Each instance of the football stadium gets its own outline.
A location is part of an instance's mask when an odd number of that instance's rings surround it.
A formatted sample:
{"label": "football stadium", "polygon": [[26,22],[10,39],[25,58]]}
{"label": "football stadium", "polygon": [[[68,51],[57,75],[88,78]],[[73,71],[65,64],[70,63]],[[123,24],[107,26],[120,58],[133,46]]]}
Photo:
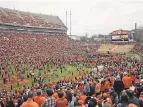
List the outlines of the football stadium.
{"label": "football stadium", "polygon": [[121,29],[112,31],[107,35],[109,39],[107,43],[105,37],[103,41],[78,41],[73,39],[67,34],[68,28],[58,16],[28,12],[0,7],[0,107],[143,107],[143,60],[143,41],[138,41],[136,35],[139,30],[123,30]]}

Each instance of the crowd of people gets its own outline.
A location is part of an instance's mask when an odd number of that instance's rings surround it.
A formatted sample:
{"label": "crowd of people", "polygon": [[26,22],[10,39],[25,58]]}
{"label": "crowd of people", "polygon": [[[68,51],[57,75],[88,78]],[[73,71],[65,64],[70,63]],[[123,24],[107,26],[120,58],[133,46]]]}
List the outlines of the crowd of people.
{"label": "crowd of people", "polygon": [[[19,90],[15,90],[15,92],[4,89],[0,92],[1,99],[0,102],[2,107],[6,106],[7,107],[63,107],[117,107],[142,107],[143,101],[143,86],[142,88],[143,78],[142,74],[143,70],[143,65],[142,61],[139,60],[134,58],[126,57],[120,54],[115,54],[110,53],[106,54],[97,54],[89,57],[82,61],[83,66],[87,66],[93,68],[97,68],[95,69],[90,69],[89,73],[85,71],[82,75],[73,79],[65,78],[57,82],[53,82],[48,86],[45,84],[38,82],[30,87],[29,87],[25,85],[21,88]],[[36,62],[31,64],[36,64],[38,68],[44,68],[43,64],[45,64],[44,60],[43,62],[38,63]],[[99,70],[98,66],[101,66],[99,65],[104,65],[104,69]],[[59,63],[52,66],[60,67]],[[74,66],[73,61],[70,65]],[[85,54],[88,55],[88,52]],[[19,67],[18,65],[16,68]],[[14,64],[17,65],[17,63]],[[7,68],[9,68],[8,65]]]}
{"label": "crowd of people", "polygon": [[139,43],[135,44],[133,51],[141,55],[142,57],[143,55],[143,44]]}
{"label": "crowd of people", "polygon": [[55,61],[66,62],[75,61],[76,57],[80,56],[82,52],[84,54],[86,50],[90,50],[91,54],[94,54],[99,46],[100,45],[95,44],[91,44],[87,46],[87,44],[80,44],[75,42],[71,40],[68,36],[64,35],[57,34],[53,35],[42,34],[30,33],[10,32],[5,32],[1,31],[0,36],[0,51],[1,49],[0,55],[6,58],[9,57],[19,57],[24,60],[27,58],[32,59],[37,58],[41,57],[40,58],[44,57],[45,58],[49,58]]}
{"label": "crowd of people", "polygon": [[[21,78],[21,82],[25,78],[34,80],[33,81],[30,87],[25,84],[20,88],[16,90],[12,85],[10,91],[6,89],[2,89],[0,92],[0,106],[3,107],[143,107],[143,88],[142,86],[143,82],[143,78],[142,74],[143,70],[143,64],[142,60],[125,56],[125,54],[110,53],[110,52],[103,54],[97,52],[98,48],[100,44],[87,43],[83,42],[77,42],[70,39],[67,35],[62,34],[55,34],[51,35],[47,34],[37,33],[23,32],[25,33],[17,32],[11,32],[0,30],[0,51],[1,69],[0,76],[4,84],[11,80],[13,73],[11,70],[11,64],[13,64],[15,70],[18,77]],[[67,78],[65,77],[60,80],[56,82],[50,82],[49,84],[45,81],[47,77],[46,73],[50,72],[50,69],[45,70],[45,65],[52,66],[56,68],[60,68],[62,73],[64,68],[66,71],[66,64],[77,67],[77,71],[80,75],[74,77],[72,73],[72,78]],[[83,65],[91,69],[87,71],[83,70],[81,75],[79,66]],[[38,69],[38,76],[34,76],[35,69]],[[23,67],[23,64],[27,65],[27,68]],[[32,69],[29,71],[28,67],[29,65]],[[102,69],[98,67],[102,65]]]}

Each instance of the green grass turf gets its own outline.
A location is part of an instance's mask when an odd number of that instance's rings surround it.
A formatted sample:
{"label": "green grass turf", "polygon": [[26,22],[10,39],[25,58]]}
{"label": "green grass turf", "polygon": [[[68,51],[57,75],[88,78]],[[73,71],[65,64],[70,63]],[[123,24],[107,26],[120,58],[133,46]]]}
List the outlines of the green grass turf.
{"label": "green grass turf", "polygon": [[134,59],[134,58],[140,60],[143,58],[139,55],[134,53],[128,53],[125,55],[122,56],[130,57]]}

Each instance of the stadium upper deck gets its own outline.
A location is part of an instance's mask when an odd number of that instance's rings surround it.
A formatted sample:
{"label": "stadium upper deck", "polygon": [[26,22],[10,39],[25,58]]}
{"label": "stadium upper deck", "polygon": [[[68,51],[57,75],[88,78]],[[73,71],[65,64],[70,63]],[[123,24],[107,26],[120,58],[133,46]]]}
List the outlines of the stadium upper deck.
{"label": "stadium upper deck", "polygon": [[0,6],[0,24],[13,25],[19,26],[17,25],[24,26],[43,28],[54,28],[52,29],[56,28],[63,29],[67,30],[66,26],[64,24],[59,18],[58,16],[47,15],[41,14],[32,13],[19,11],[18,10],[14,10],[5,8],[1,8]]}

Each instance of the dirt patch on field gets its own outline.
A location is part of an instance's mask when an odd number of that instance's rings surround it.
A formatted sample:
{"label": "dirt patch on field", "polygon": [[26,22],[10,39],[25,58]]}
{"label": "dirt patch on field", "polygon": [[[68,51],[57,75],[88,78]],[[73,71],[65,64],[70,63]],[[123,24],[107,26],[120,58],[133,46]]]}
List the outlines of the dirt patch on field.
{"label": "dirt patch on field", "polygon": [[2,80],[0,83],[0,85],[1,85],[5,87],[9,87],[18,85],[19,83],[19,85],[22,84],[24,85],[28,83],[30,81],[26,79],[24,79],[22,80],[15,76],[12,76],[12,77],[10,81],[9,80],[7,84],[3,84]]}

